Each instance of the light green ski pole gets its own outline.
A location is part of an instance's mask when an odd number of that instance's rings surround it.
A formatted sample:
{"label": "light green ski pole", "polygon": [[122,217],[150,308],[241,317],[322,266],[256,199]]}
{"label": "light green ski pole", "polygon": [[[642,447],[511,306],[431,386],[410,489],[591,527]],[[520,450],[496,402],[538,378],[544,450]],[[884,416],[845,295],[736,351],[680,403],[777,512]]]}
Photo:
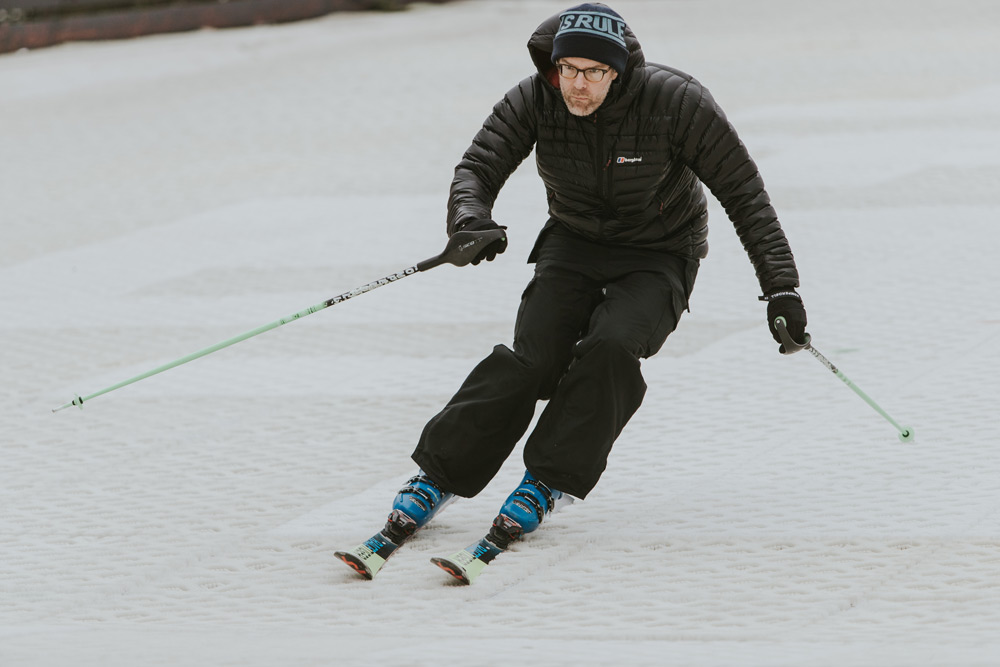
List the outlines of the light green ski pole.
{"label": "light green ski pole", "polygon": [[414,274],[447,263],[462,267],[471,262],[484,246],[504,238],[504,229],[474,232],[470,231],[458,231],[451,236],[444,251],[440,254],[401,271],[364,285],[288,316],[180,358],[86,396],[77,396],[72,401],[51,410],[55,412],[74,406],[82,407],[84,402],[205,356],[296,320]]}
{"label": "light green ski pole", "polygon": [[872,399],[858,387],[841,371],[816,349],[811,345],[811,336],[806,332],[805,340],[802,344],[795,342],[787,332],[785,319],[778,316],[775,320],[775,327],[782,341],[779,351],[783,354],[792,354],[802,349],[806,349],[829,370],[833,373],[879,414],[895,427],[898,432],[899,439],[903,442],[910,442],[916,437],[912,428],[902,426],[895,420]]}

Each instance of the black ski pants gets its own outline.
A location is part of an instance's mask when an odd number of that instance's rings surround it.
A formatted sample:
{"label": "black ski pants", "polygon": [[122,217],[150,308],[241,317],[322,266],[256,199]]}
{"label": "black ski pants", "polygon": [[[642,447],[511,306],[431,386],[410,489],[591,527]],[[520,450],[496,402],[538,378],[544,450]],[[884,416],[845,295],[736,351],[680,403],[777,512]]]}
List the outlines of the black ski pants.
{"label": "black ski pants", "polygon": [[596,246],[594,256],[571,261],[539,261],[534,276],[524,292],[515,325],[513,349],[500,344],[476,366],[443,410],[426,424],[412,458],[441,487],[463,497],[474,497],[492,480],[528,428],[539,400],[549,400],[523,449],[527,471],[552,488],[582,499],[593,489],[605,469],[612,445],[643,400],[646,386],[640,371],[640,359],[654,355],[677,325],[686,304],[697,269],[697,261],[658,254],[657,261],[632,270],[636,263],[616,261],[604,246]]}

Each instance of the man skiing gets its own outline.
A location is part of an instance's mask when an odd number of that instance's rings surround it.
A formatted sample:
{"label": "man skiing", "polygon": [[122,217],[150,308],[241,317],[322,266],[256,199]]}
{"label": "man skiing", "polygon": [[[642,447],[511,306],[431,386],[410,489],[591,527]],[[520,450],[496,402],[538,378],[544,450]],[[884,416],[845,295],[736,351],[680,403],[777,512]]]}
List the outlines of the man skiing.
{"label": "man skiing", "polygon": [[[699,81],[673,68],[647,63],[636,37],[620,15],[602,3],[584,3],[542,22],[527,44],[537,72],[514,87],[498,102],[456,168],[448,206],[447,233],[503,229],[492,219],[492,207],[507,178],[533,149],[548,199],[548,217],[528,258],[536,267],[517,314],[512,349],[498,344],[473,370],[446,407],[426,424],[412,457],[421,470],[397,494],[385,529],[355,550],[337,555],[370,578],[397,546],[425,524],[454,496],[474,497],[492,480],[530,425],[538,400],[549,400],[524,447],[525,477],[501,508],[486,539],[436,563],[467,583],[508,544],[537,528],[545,516],[563,502],[588,496],[604,471],[612,445],[642,401],[646,389],[639,361],[656,354],[687,308],[700,260],[707,255],[707,187],[725,208],[757,273],[772,335],[780,343],[773,321],[782,316],[793,339],[804,340],[806,321],[795,262],[757,168],[723,111]],[[485,247],[473,262],[492,261],[508,245],[505,237]]]}

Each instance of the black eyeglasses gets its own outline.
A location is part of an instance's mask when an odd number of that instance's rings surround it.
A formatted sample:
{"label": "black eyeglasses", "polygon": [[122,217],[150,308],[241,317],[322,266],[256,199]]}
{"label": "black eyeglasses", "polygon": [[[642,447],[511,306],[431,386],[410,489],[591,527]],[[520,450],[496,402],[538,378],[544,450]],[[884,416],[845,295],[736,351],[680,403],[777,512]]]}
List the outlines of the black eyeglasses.
{"label": "black eyeglasses", "polygon": [[611,68],[606,69],[596,68],[580,69],[567,64],[557,64],[559,73],[562,77],[575,80],[582,71],[586,80],[592,82],[597,82],[601,81]]}

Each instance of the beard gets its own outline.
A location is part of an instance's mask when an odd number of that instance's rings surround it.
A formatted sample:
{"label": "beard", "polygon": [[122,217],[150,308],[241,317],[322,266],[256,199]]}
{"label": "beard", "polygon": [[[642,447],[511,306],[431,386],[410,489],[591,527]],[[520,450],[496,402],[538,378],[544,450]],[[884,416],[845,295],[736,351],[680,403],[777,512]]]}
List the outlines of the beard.
{"label": "beard", "polygon": [[582,117],[588,116],[595,112],[603,103],[608,93],[608,89],[594,93],[572,89],[568,90],[561,88],[562,95],[569,111],[572,115]]}

